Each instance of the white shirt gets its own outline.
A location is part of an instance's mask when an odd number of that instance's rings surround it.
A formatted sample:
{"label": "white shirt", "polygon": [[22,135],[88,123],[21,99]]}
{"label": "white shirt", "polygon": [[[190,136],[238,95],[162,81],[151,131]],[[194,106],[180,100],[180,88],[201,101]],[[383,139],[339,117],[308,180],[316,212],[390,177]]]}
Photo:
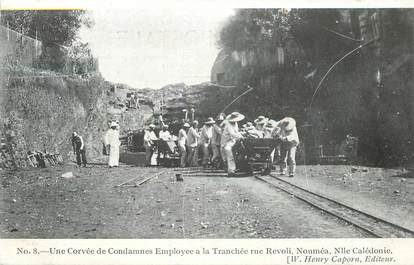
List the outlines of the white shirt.
{"label": "white shirt", "polygon": [[201,130],[200,143],[201,144],[210,144],[212,138],[213,132],[213,126],[208,127],[205,125],[204,125]]}
{"label": "white shirt", "polygon": [[182,145],[185,145],[186,144],[187,134],[185,130],[184,129],[180,129],[179,132],[178,139],[178,143]]}
{"label": "white shirt", "polygon": [[197,147],[198,143],[198,138],[200,138],[200,136],[198,132],[197,132],[195,128],[191,127],[188,132],[187,136],[187,140],[186,142],[187,146],[193,147]]}
{"label": "white shirt", "polygon": [[243,137],[240,133],[238,129],[238,125],[236,122],[234,125],[228,122],[226,122],[221,139],[221,146],[223,146],[227,144],[229,142],[234,142],[238,139],[242,138]]}
{"label": "white shirt", "polygon": [[[285,118],[279,121],[277,126],[274,130],[272,134],[273,135],[280,138],[285,138],[287,139],[285,140],[294,146],[300,145],[298,144],[300,143],[296,127],[296,123],[294,119],[292,118]],[[288,126],[284,127],[285,126],[281,126],[281,123],[285,121],[289,122]],[[289,127],[293,129],[287,132],[286,127]]]}
{"label": "white shirt", "polygon": [[287,142],[288,142],[294,146],[300,145],[299,144],[299,139],[296,127],[295,127],[289,132],[284,131],[283,134],[285,135]]}
{"label": "white shirt", "polygon": [[156,136],[154,131],[152,131],[146,130],[144,134],[144,143],[148,145],[154,144],[153,143],[153,141],[159,139]]}
{"label": "white shirt", "polygon": [[167,141],[171,140],[171,135],[169,131],[167,130],[165,131],[160,131],[159,134],[159,138],[165,141]]}
{"label": "white shirt", "polygon": [[215,124],[213,125],[212,138],[212,144],[216,145],[220,145],[221,137],[222,133],[222,129],[219,125]]}
{"label": "white shirt", "polygon": [[116,146],[120,146],[121,143],[119,139],[119,131],[115,129],[116,130],[110,129],[106,132],[104,139],[105,145]]}

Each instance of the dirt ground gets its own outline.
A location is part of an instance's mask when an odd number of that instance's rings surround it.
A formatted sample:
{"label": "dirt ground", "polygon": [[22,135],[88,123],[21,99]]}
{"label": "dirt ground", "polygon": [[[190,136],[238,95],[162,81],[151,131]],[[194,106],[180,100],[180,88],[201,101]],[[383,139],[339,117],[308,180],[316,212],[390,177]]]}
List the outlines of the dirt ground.
{"label": "dirt ground", "polygon": [[[94,164],[87,168],[77,168],[73,165],[13,172],[1,171],[0,238],[295,238],[324,237],[329,238],[342,237],[367,237],[367,234],[280,191],[276,190],[252,177],[227,178],[214,176],[204,177],[184,177],[184,182],[176,182],[174,169],[156,168],[148,168],[126,165],[111,169],[101,164]],[[165,172],[159,176],[137,187],[113,187],[136,176],[138,182],[158,172]],[[73,172],[74,178],[63,178],[62,173]],[[300,168],[297,178],[304,177]]]}

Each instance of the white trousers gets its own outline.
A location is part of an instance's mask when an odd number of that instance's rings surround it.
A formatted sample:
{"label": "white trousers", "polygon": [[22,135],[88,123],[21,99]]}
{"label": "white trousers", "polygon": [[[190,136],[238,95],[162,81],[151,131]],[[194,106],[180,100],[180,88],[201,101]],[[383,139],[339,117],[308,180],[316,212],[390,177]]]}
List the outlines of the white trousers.
{"label": "white trousers", "polygon": [[212,161],[214,162],[219,159],[220,159],[220,145],[212,144]]}
{"label": "white trousers", "polygon": [[185,143],[179,143],[178,146],[180,153],[181,157],[180,161],[180,165],[181,167],[185,167],[186,165],[187,154],[186,149]]}
{"label": "white trousers", "polygon": [[288,147],[282,145],[281,152],[280,171],[284,173],[286,172],[286,168],[288,163],[289,169],[289,175],[293,175],[295,174],[296,166],[295,156],[297,147],[296,146]]}
{"label": "white trousers", "polygon": [[188,147],[187,162],[188,166],[193,167],[199,166],[198,165],[198,146],[196,147],[186,146]]}
{"label": "white trousers", "polygon": [[220,147],[220,151],[222,160],[225,165],[226,165],[227,162],[226,157],[224,146],[225,145],[221,146]]}
{"label": "white trousers", "polygon": [[109,158],[108,165],[111,167],[120,165],[119,164],[119,146],[115,145],[111,145],[110,148]]}
{"label": "white trousers", "polygon": [[203,166],[207,165],[210,159],[209,143],[205,143],[201,145],[202,150],[203,154],[202,164]]}
{"label": "white trousers", "polygon": [[234,141],[230,141],[225,144],[223,148],[222,146],[224,152],[223,153],[223,160],[227,162],[227,172],[230,174],[235,173],[236,167],[232,149],[236,142]]}
{"label": "white trousers", "polygon": [[146,165],[149,166],[151,165],[151,161],[154,151],[153,147],[149,145],[145,145],[145,149]]}

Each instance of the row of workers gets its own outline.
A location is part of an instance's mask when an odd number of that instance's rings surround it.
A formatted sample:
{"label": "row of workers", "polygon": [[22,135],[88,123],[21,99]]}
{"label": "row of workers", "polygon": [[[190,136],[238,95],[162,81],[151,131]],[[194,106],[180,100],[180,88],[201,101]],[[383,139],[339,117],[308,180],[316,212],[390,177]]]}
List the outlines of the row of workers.
{"label": "row of workers", "polygon": [[[246,118],[244,115],[237,112],[233,112],[225,118],[225,114],[220,114],[216,120],[210,117],[203,124],[202,128],[199,130],[199,121],[194,121],[190,124],[185,122],[179,132],[177,141],[181,157],[180,162],[180,167],[193,166],[198,166],[198,150],[202,150],[202,164],[205,168],[210,162],[216,165],[223,163],[227,168],[228,175],[234,175],[236,167],[233,152],[233,147],[239,139],[246,138],[278,138],[282,143],[280,147],[281,155],[281,174],[286,174],[287,163],[289,166],[289,176],[293,176],[295,172],[295,155],[299,140],[296,128],[296,121],[292,118],[285,118],[279,121],[270,120],[264,116],[260,116],[254,121],[255,127],[252,122],[247,122],[239,129],[239,123]],[[154,131],[155,125],[151,124],[144,135],[144,144],[146,151],[146,160],[148,165],[150,165],[152,156],[155,149],[155,142],[158,138]],[[159,134],[159,138],[167,141],[173,139],[168,130],[168,126],[164,125],[162,130]]]}

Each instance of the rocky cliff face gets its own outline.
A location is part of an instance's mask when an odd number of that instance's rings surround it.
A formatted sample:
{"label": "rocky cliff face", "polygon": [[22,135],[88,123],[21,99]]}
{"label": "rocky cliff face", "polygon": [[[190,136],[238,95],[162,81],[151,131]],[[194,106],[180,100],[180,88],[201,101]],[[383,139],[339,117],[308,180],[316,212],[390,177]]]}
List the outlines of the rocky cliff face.
{"label": "rocky cliff face", "polygon": [[46,151],[52,153],[60,153],[66,158],[71,152],[71,132],[76,131],[83,135],[87,145],[88,156],[95,156],[102,152],[100,143],[102,132],[107,122],[107,105],[102,96],[106,84],[100,76],[96,76],[86,79],[70,78],[50,72],[37,73],[25,72],[9,72],[7,81],[2,83],[3,94],[2,119],[2,135],[6,138],[9,145],[13,147],[16,156],[25,156],[27,151]]}
{"label": "rocky cliff face", "polygon": [[[2,72],[7,77],[1,81],[1,135],[12,149],[16,158],[24,159],[29,151],[40,151],[52,153],[60,153],[66,159],[72,154],[71,139],[71,133],[75,131],[83,136],[86,144],[87,156],[91,159],[101,156],[102,148],[102,137],[108,126],[108,122],[115,119],[120,122],[120,135],[124,136],[130,131],[140,131],[148,124],[157,120],[158,114],[162,114],[168,123],[180,123],[184,115],[182,109],[195,109],[195,118],[202,121],[210,116],[215,117],[226,104],[239,94],[239,88],[221,87],[208,83],[189,86],[182,84],[168,85],[160,89],[137,89],[121,84],[115,84],[105,81],[101,76],[97,75],[87,78],[70,77],[52,72],[26,71],[25,70]],[[131,104],[131,99],[135,99],[136,104]]]}
{"label": "rocky cliff face", "polygon": [[188,86],[184,84],[169,85],[157,90],[148,91],[147,96],[154,104],[154,110],[157,115],[162,113],[164,118],[171,122],[176,120],[180,120],[184,118],[183,110],[185,109],[190,110],[192,107],[195,111],[195,119],[203,120],[210,116],[215,117],[219,114],[221,109],[233,99],[233,97],[237,96],[242,89],[235,87],[224,87],[209,83],[200,84]]}

